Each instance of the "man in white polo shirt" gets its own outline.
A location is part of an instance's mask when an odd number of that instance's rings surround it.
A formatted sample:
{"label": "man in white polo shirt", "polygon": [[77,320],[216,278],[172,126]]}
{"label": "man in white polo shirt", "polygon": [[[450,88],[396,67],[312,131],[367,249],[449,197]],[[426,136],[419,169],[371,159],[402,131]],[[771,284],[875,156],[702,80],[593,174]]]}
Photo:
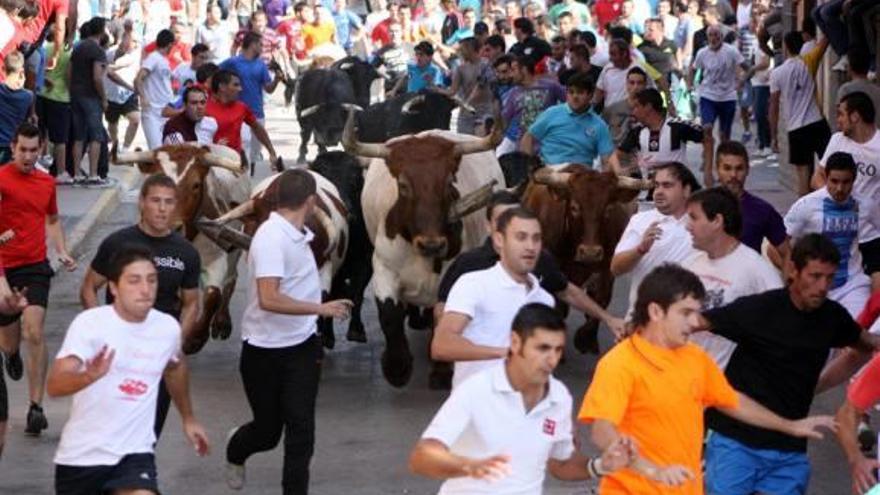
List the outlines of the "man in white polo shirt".
{"label": "man in white polo shirt", "polygon": [[283,491],[286,495],[305,495],[308,490],[310,460],[314,449],[314,418],[322,352],[321,341],[316,334],[316,323],[319,316],[340,318],[348,315],[352,301],[337,300],[321,304],[321,286],[315,259],[309,246],[314,234],[304,225],[316,205],[316,181],[306,170],[285,170],[277,180],[277,208],[254,234],[249,253],[250,284],[248,290],[248,301],[242,320],[243,347],[240,362],[242,380],[254,420],[231,431],[226,452],[227,465],[226,480],[229,487],[237,490],[243,487],[245,479],[244,463],[252,454],[274,449],[284,432]]}
{"label": "man in white polo shirt", "polygon": [[433,419],[412,452],[409,464],[413,473],[432,478],[446,480],[440,488],[439,494],[537,495],[541,493],[546,470],[561,480],[588,480],[627,466],[636,454],[629,438],[622,437],[612,444],[599,458],[589,459],[578,452],[573,442],[572,399],[565,385],[551,376],[560,359],[566,343],[565,322],[550,306],[532,302],[519,309],[510,327],[510,353],[504,364],[480,371],[454,390]]}
{"label": "man in white polo shirt", "polygon": [[497,221],[497,229],[491,236],[501,259],[491,268],[468,273],[460,277],[452,287],[447,298],[443,314],[437,326],[431,348],[432,357],[437,360],[454,362],[453,388],[478,371],[499,363],[507,356],[510,343],[510,325],[519,307],[536,301],[553,307],[554,298],[541,287],[536,277],[532,274],[541,252],[541,225],[536,215],[521,207],[515,207],[501,214]]}
{"label": "man in white polo shirt", "polygon": [[685,165],[678,162],[672,162],[655,168],[655,186],[653,197],[656,209],[640,212],[632,216],[615,250],[610,267],[612,274],[617,277],[627,273],[632,273],[628,307],[631,309],[635,301],[637,288],[643,278],[654,268],[665,262],[680,263],[693,252],[691,236],[687,229],[687,197],[701,187],[693,174]]}

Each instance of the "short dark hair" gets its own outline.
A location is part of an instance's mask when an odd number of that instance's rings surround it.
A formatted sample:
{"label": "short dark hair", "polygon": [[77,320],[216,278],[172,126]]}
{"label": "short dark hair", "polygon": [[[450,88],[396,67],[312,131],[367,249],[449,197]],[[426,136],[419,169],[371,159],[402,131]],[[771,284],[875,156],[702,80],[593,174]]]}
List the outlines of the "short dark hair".
{"label": "short dark hair", "polygon": [[498,57],[493,63],[493,68],[496,68],[504,64],[510,65],[514,62],[514,57],[508,54],[503,54]]}
{"label": "short dark hair", "polygon": [[592,94],[595,90],[595,83],[592,77],[588,73],[578,72],[569,77],[565,84],[567,88],[575,88]]}
{"label": "short dark hair", "polygon": [[646,88],[637,92],[634,96],[635,100],[641,105],[645,105],[649,106],[658,113],[663,114],[665,113],[663,98],[659,91],[654,88]]}
{"label": "short dark hair", "polygon": [[535,30],[533,22],[529,19],[525,17],[520,17],[515,19],[513,23],[514,28],[518,29],[527,35],[531,35],[534,34]]}
{"label": "short dark hair", "polygon": [[157,34],[156,39],[156,45],[157,49],[162,49],[166,48],[170,46],[175,42],[175,38],[174,34],[171,30],[167,29],[163,29]]}
{"label": "short dark hair", "polygon": [[[854,74],[863,75],[867,75],[870,69],[870,59],[869,50],[860,44],[855,43],[851,43],[847,53],[849,70]],[[880,109],[875,110],[880,111]]]}
{"label": "short dark hair", "polygon": [[792,31],[785,34],[783,40],[784,45],[787,49],[792,55],[798,55],[804,43],[803,37],[799,31]]}
{"label": "short dark hair", "polygon": [[750,165],[748,152],[745,147],[741,142],[733,140],[728,140],[719,144],[716,150],[716,164],[719,162],[720,156],[724,155],[731,156],[736,156],[742,158],[745,162],[747,168]]}
{"label": "short dark hair", "polygon": [[742,233],[742,215],[738,199],[727,189],[723,187],[712,187],[714,188],[705,189],[698,191],[690,195],[687,201],[688,204],[699,204],[707,218],[711,221],[715,219],[718,215],[722,216],[724,232],[730,236],[739,239]]}
{"label": "short dark hair", "polygon": [[596,48],[598,40],[595,33],[588,31],[584,31],[576,30],[574,35],[581,37],[589,48]]}
{"label": "short dark hair", "polygon": [[665,311],[673,304],[689,296],[701,301],[705,298],[705,288],[697,275],[675,263],[664,263],[651,271],[641,282],[638,288],[632,316],[632,324],[637,327],[646,325],[650,320],[647,307],[652,303],[657,304]]}
{"label": "short dark hair", "polygon": [[814,38],[816,37],[817,31],[817,26],[815,22],[811,16],[807,14],[804,18],[802,22],[802,31],[807,34]]}
{"label": "short dark hair", "polygon": [[679,162],[668,162],[655,167],[654,168],[655,175],[662,170],[666,170],[677,180],[684,186],[686,186],[690,188],[691,195],[702,188],[693,173],[687,166]]}
{"label": "short dark hair", "polygon": [[26,121],[18,126],[15,130],[10,143],[14,143],[18,142],[19,137],[32,138],[36,137],[41,139],[41,134],[38,127]]}
{"label": "short dark hair", "polygon": [[521,206],[520,206],[509,209],[500,215],[497,221],[497,231],[503,233],[507,230],[506,229],[514,218],[539,221],[538,217],[533,212],[526,208]]}
{"label": "short dark hair", "polygon": [[489,27],[484,21],[480,21],[475,24],[473,31],[475,36],[485,35],[489,33]]}
{"label": "short dark hair", "polygon": [[582,45],[575,45],[569,49],[570,55],[575,55],[584,60],[588,62],[590,61],[590,56],[589,50],[586,46]]}
{"label": "short dark hair", "polygon": [[262,43],[262,35],[253,31],[248,31],[244,36],[242,40],[241,45],[242,49],[247,49],[255,43]]}
{"label": "short dark hair", "polygon": [[184,105],[188,102],[188,98],[190,94],[195,93],[203,93],[207,98],[207,92],[203,87],[194,85],[188,85],[184,90],[182,96],[183,101]]}
{"label": "short dark hair", "polygon": [[857,166],[852,155],[850,153],[842,152],[835,152],[828,157],[825,164],[825,173],[828,174],[835,170],[840,170],[850,172],[854,178],[857,176]]}
{"label": "short dark hair", "polygon": [[461,10],[462,17],[463,15],[467,13],[474,13],[475,15],[475,10],[471,7],[467,7]]}
{"label": "short dark hair", "polygon": [[573,14],[569,11],[562,11],[557,17],[557,22],[558,24],[558,20],[563,17],[569,17],[573,19],[575,19],[574,18]]}
{"label": "short dark hair", "polygon": [[840,262],[840,252],[834,243],[824,235],[819,233],[810,233],[796,240],[792,248],[791,255],[791,259],[796,269],[801,270],[806,267],[809,261],[817,261],[838,266]]}
{"label": "short dark hair", "polygon": [[514,59],[519,66],[525,68],[530,74],[534,75],[536,70],[536,62],[533,57],[526,55],[515,56],[515,59]]}
{"label": "short dark hair", "polygon": [[177,187],[173,179],[164,173],[156,173],[158,174],[149,175],[142,184],[139,195],[141,199],[146,198],[152,188],[159,187],[167,188],[177,191]]}
{"label": "short dark hair", "polygon": [[215,75],[219,70],[219,66],[212,62],[208,62],[199,67],[196,71],[196,81],[201,84],[205,83],[208,79]]}
{"label": "short dark hair", "polygon": [[286,169],[276,180],[278,181],[277,202],[278,207],[294,210],[303,206],[309,197],[316,194],[317,189],[316,180],[308,171],[301,169]]}
{"label": "short dark hair", "polygon": [[[90,19],[80,27],[80,34],[81,38],[91,37],[104,32],[107,24],[107,19],[101,16],[97,16]],[[30,2],[23,2],[26,4]]]}
{"label": "short dark hair", "polygon": [[203,43],[197,43],[192,46],[190,51],[192,58],[196,57],[206,52],[210,52],[210,47]]}
{"label": "short dark hair", "polygon": [[219,92],[221,85],[225,85],[230,83],[234,77],[240,79],[240,76],[236,73],[230,70],[226,69],[219,69],[214,75],[212,79],[212,84],[211,86],[212,92],[216,93]]}
{"label": "short dark hair", "polygon": [[632,44],[633,34],[632,30],[624,26],[611,26],[608,30],[611,39],[622,39],[628,46]]}
{"label": "short dark hair", "polygon": [[627,79],[631,75],[639,75],[647,82],[649,81],[649,77],[645,70],[638,66],[632,66],[627,72]]}
{"label": "short dark hair", "polygon": [[551,43],[566,43],[566,41],[567,41],[565,37],[561,35],[552,36]]}
{"label": "short dark hair", "polygon": [[520,198],[512,192],[504,189],[493,192],[486,208],[486,219],[491,220],[492,213],[497,206],[506,205],[520,205],[521,203]]}
{"label": "short dark hair", "polygon": [[414,52],[418,53],[422,53],[429,56],[433,56],[434,52],[434,49],[431,43],[427,41],[421,41],[413,48]]}
{"label": "short dark hair", "polygon": [[459,43],[460,46],[465,46],[472,51],[477,51],[479,47],[479,42],[475,37],[471,36],[460,40]]}
{"label": "short dark hair", "polygon": [[631,45],[625,40],[621,38],[613,38],[609,43],[609,51],[611,47],[615,47],[625,53],[629,51]]}
{"label": "short dark hair", "polygon": [[110,259],[110,264],[106,274],[108,281],[118,284],[119,281],[126,267],[133,263],[141,261],[146,261],[154,265],[153,254],[150,249],[145,246],[136,244],[127,244],[113,254]]}
{"label": "short dark hair", "polygon": [[541,329],[557,332],[566,332],[566,327],[564,318],[553,308],[541,303],[530,303],[521,307],[517,312],[512,323],[512,331],[518,335],[523,342],[535,334],[536,330]]}
{"label": "short dark hair", "polygon": [[300,2],[295,3],[293,7],[295,13],[301,13],[304,8],[309,7],[309,6],[308,2],[302,1],[298,1]]}
{"label": "short dark hair", "polygon": [[495,30],[502,33],[509,34],[512,32],[509,22],[504,18],[495,21]]}
{"label": "short dark hair", "polygon": [[859,91],[845,95],[840,101],[842,103],[846,103],[846,106],[848,113],[857,113],[864,122],[873,126],[875,121],[876,111],[879,110],[875,108],[872,100],[866,93]]}
{"label": "short dark hair", "polygon": [[495,48],[499,48],[502,52],[506,51],[506,43],[503,36],[496,34],[489,36],[485,41],[486,46],[487,45]]}

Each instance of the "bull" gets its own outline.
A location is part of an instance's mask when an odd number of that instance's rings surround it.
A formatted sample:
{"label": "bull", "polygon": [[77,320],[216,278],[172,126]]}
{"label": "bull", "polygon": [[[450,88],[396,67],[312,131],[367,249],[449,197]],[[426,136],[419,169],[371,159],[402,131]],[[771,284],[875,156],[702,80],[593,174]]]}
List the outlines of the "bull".
{"label": "bull", "polygon": [[[563,167],[541,168],[533,174],[523,194],[523,204],[538,216],[542,225],[543,246],[553,254],[570,281],[581,288],[588,284],[591,297],[604,308],[611,300],[614,279],[610,271],[610,262],[615,248],[627,224],[632,211],[630,206],[640,190],[650,188],[650,182],[616,175],[610,172],[598,172],[581,165],[570,165]],[[598,320],[588,318],[587,322],[576,331],[574,345],[582,352],[598,352]]]}
{"label": "bull", "polygon": [[232,327],[229,305],[235,286],[240,250],[233,249],[229,252],[198,231],[196,221],[201,217],[216,218],[248,200],[250,191],[249,177],[243,170],[239,155],[232,149],[219,145],[208,145],[204,146],[188,143],[164,146],[155,150],[118,154],[113,161],[118,165],[137,165],[141,172],[147,174],[164,173],[173,179],[177,187],[178,201],[174,215],[175,223],[199,253],[202,266],[201,284],[203,288],[202,311],[193,331],[184,343],[184,351],[190,354],[197,352],[203,347],[209,336],[226,340],[231,333]]}
{"label": "bull", "polygon": [[371,105],[356,116],[358,138],[361,142],[374,143],[382,143],[395,137],[433,129],[449,129],[453,109],[458,105],[457,101],[446,96],[435,92],[426,92],[422,93],[408,93],[396,96],[388,100]]}
{"label": "bull", "polygon": [[386,346],[381,359],[383,374],[391,386],[402,387],[411,379],[413,359],[405,332],[404,322],[408,304],[427,308],[435,305],[440,273],[459,252],[478,246],[486,236],[481,216],[474,213],[488,202],[494,185],[503,183],[503,174],[492,151],[501,139],[501,126],[496,126],[490,136],[478,138],[437,130],[399,137],[381,144],[360,142],[355,138],[354,114],[350,111],[343,136],[343,145],[349,153],[373,159],[368,164],[362,196],[363,212],[368,234],[375,248],[372,257],[373,285],[381,328],[386,339]]}
{"label": "bull", "polygon": [[355,103],[360,107],[365,108],[369,106],[371,102],[371,88],[374,81],[383,77],[373,65],[354,56],[348,56],[333,63],[331,67],[339,70],[347,74],[352,85],[355,98]]}
{"label": "bull", "polygon": [[295,108],[298,122],[301,128],[301,140],[297,162],[302,164],[306,162],[307,147],[313,133],[320,153],[325,152],[328,146],[335,146],[340,140],[348,109],[357,107],[354,88],[347,73],[337,68],[319,68],[305,71],[298,80],[295,97]]}

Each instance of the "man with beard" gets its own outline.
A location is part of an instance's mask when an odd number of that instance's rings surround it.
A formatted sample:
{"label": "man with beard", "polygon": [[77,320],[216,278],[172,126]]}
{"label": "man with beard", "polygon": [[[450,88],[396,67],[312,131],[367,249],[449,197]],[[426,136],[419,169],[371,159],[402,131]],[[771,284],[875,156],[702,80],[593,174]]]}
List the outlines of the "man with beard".
{"label": "man with beard", "polygon": [[214,135],[217,130],[217,123],[214,118],[205,116],[205,110],[207,103],[207,92],[200,86],[191,86],[183,91],[184,112],[166,122],[163,129],[163,144],[177,144],[189,142],[197,142],[201,144],[213,144]]}

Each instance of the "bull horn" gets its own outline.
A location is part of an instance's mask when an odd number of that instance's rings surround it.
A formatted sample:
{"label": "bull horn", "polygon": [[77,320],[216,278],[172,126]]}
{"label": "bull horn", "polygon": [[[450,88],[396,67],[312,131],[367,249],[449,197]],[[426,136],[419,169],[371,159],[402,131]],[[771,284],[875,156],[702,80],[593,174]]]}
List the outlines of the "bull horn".
{"label": "bull horn", "polygon": [[241,219],[252,214],[255,210],[254,199],[249,199],[235,207],[219,217],[211,221],[216,224],[221,225],[237,220]]}
{"label": "bull horn", "polygon": [[390,149],[383,143],[361,143],[356,137],[354,121],[354,109],[350,108],[343,132],[342,139],[342,144],[345,151],[353,155],[359,156],[386,159],[390,154]]}
{"label": "bull horn", "polygon": [[401,112],[407,114],[413,113],[412,108],[413,106],[418,105],[424,103],[426,99],[426,95],[419,95],[407,101],[401,108]]}
{"label": "bull horn", "polygon": [[351,111],[353,110],[358,112],[362,112],[363,108],[355,104],[349,103],[342,103],[341,106],[346,110]]}
{"label": "bull horn", "polygon": [[352,68],[354,64],[351,62],[347,62],[338,66],[338,69],[345,71],[350,69]]}
{"label": "bull horn", "polygon": [[117,154],[113,164],[118,165],[129,165],[127,166],[138,164],[153,163],[155,160],[155,154],[151,151],[137,151],[133,152],[129,152]]}
{"label": "bull horn", "polygon": [[212,152],[208,152],[203,156],[204,163],[212,167],[217,167],[229,170],[238,173],[242,172],[241,163],[226,158]]}
{"label": "bull horn", "polygon": [[651,188],[651,182],[646,180],[640,179],[624,176],[617,176],[617,186],[623,189],[642,190],[646,190]]}
{"label": "bull horn", "polygon": [[300,112],[299,117],[307,117],[314,114],[314,113],[318,112],[322,104],[319,104],[308,107]]}
{"label": "bull horn", "polygon": [[459,157],[469,154],[494,150],[501,142],[503,138],[503,134],[504,126],[500,118],[496,116],[492,131],[489,135],[474,141],[456,143],[454,150],[455,155]]}
{"label": "bull horn", "polygon": [[479,188],[463,196],[454,202],[450,208],[448,218],[449,222],[456,222],[468,215],[485,207],[490,202],[494,187],[497,183],[497,180],[493,179]]}
{"label": "bull horn", "polygon": [[532,177],[536,183],[557,188],[567,188],[572,172],[563,172],[547,167],[543,167],[535,172]]}
{"label": "bull horn", "polygon": [[472,114],[476,114],[476,109],[472,106],[464,101],[462,98],[457,95],[455,95],[450,98],[462,109]]}

